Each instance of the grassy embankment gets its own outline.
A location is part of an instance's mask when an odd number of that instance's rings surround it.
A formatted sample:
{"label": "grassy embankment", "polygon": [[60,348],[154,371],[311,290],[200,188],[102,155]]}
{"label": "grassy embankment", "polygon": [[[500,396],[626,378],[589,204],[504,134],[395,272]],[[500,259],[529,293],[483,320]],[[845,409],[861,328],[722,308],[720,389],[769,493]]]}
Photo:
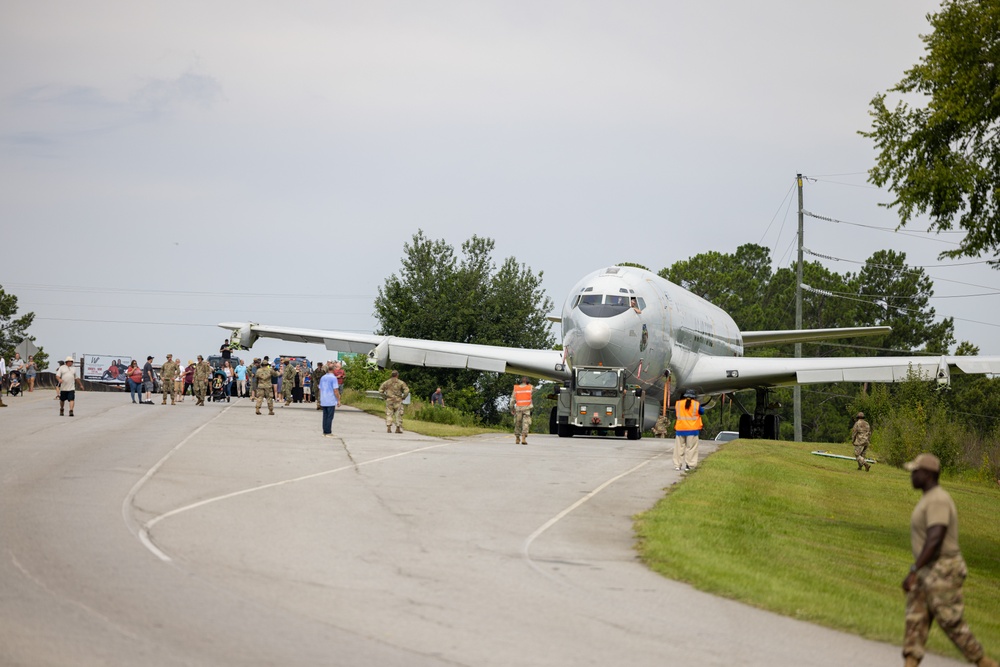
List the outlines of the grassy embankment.
{"label": "grassy embankment", "polygon": [[[785,615],[890,643],[902,643],[904,602],[901,584],[912,560],[908,521],[921,492],[911,488],[909,472],[876,464],[870,473],[857,472],[855,462],[810,455],[811,450],[831,449],[830,445],[746,440],[730,442],[704,461],[697,472],[672,488],[656,506],[636,518],[639,554],[654,571],[704,590]],[[955,500],[959,512],[960,546],[971,573],[965,585],[966,618],[989,655],[1000,658],[1000,488],[943,476],[941,482]],[[936,653],[960,656],[939,628],[932,630],[928,648]],[[840,446],[834,453],[852,455],[848,446]]]}
{"label": "grassy embankment", "polygon": [[[488,428],[472,424],[471,419],[462,424],[442,423],[418,420],[414,416],[426,406],[423,402],[415,401],[410,405],[404,407],[403,429],[426,435],[436,437],[461,437],[493,432],[503,432],[502,429]],[[346,388],[342,395],[343,403],[357,408],[367,413],[384,418],[385,412],[385,401],[377,398],[368,398],[364,393]],[[462,416],[458,415],[456,420],[460,420]]]}

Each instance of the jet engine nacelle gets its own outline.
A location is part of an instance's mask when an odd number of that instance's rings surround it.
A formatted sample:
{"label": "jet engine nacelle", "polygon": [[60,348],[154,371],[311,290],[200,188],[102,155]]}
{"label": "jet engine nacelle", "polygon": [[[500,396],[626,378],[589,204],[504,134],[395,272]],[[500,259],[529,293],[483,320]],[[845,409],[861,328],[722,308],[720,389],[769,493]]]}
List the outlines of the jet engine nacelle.
{"label": "jet engine nacelle", "polygon": [[388,340],[384,340],[376,347],[369,351],[368,356],[368,364],[371,366],[376,366],[380,368],[384,368],[388,362],[389,351],[388,344]]}
{"label": "jet engine nacelle", "polygon": [[[233,330],[230,340],[231,347],[235,349],[250,349],[259,336],[252,330],[253,323],[247,323],[238,328]],[[235,344],[239,346],[232,345]]]}

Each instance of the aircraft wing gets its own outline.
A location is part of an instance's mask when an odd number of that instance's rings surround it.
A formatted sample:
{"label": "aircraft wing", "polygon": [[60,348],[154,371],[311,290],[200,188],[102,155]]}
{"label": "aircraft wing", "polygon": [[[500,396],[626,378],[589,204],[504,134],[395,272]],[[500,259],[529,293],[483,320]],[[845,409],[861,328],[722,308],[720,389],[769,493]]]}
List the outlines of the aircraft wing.
{"label": "aircraft wing", "polygon": [[761,346],[771,344],[779,344],[809,342],[830,339],[880,335],[885,335],[891,333],[891,326],[873,326],[871,327],[853,327],[795,330],[779,330],[748,332],[741,332],[745,347]]}
{"label": "aircraft wing", "polygon": [[706,356],[699,359],[685,379],[685,386],[694,387],[704,393],[720,393],[756,387],[781,386],[802,384],[846,382],[897,382],[905,380],[910,370],[943,383],[949,383],[951,373],[982,374],[1000,374],[1000,356],[947,356],[795,358],[740,357]]}
{"label": "aircraft wing", "polygon": [[249,348],[257,338],[264,337],[296,342],[321,344],[330,350],[370,355],[381,367],[390,362],[427,367],[465,369],[516,374],[559,381],[569,379],[570,375],[564,364],[562,352],[557,350],[539,350],[405,338],[390,336],[262,325],[251,323],[221,323],[220,327],[231,331],[233,340],[238,340],[243,348]]}

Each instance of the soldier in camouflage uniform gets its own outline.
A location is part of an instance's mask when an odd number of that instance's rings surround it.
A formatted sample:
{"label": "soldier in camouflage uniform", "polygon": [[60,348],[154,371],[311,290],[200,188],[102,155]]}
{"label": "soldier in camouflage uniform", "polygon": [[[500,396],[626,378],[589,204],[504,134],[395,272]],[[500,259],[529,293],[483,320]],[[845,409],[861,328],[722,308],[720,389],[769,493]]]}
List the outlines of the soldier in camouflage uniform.
{"label": "soldier in camouflage uniform", "polygon": [[870,464],[866,462],[865,454],[870,442],[871,430],[871,426],[864,418],[864,414],[860,411],[856,416],[856,421],[851,431],[851,436],[854,447],[855,457],[858,463],[858,471],[864,467],[865,471],[870,471]]}
{"label": "soldier in camouflage uniform", "polygon": [[669,421],[666,415],[661,415],[657,420],[652,430],[655,437],[660,438],[665,438],[669,428]]}
{"label": "soldier in camouflage uniform", "polygon": [[911,472],[912,488],[923,490],[922,496],[911,516],[911,544],[914,562],[902,585],[906,595],[906,610],[903,652],[906,667],[917,667],[924,656],[926,642],[932,621],[936,618],[940,626],[968,661],[983,667],[997,667],[997,662],[985,656],[984,650],[963,618],[964,610],[962,586],[967,575],[967,568],[959,549],[957,509],[949,494],[939,486],[940,460],[932,454],[922,453],[903,467]]}
{"label": "soldier in camouflage uniform", "polygon": [[316,410],[322,410],[322,406],[320,404],[320,382],[322,378],[326,373],[325,365],[320,361],[313,370],[311,377],[311,394],[316,406]]}
{"label": "soldier in camouflage uniform", "polygon": [[248,370],[250,381],[250,399],[256,399],[256,390],[257,384],[256,373],[259,369],[261,364],[260,358],[254,358],[252,365]]}
{"label": "soldier in camouflage uniform", "polygon": [[282,396],[284,400],[284,408],[292,404],[292,391],[295,385],[295,379],[298,373],[298,368],[293,364],[291,358],[286,362],[282,376]]}
{"label": "soldier in camouflage uniform", "polygon": [[211,366],[204,359],[201,354],[197,356],[198,362],[196,365],[194,373],[194,385],[195,395],[197,400],[196,405],[204,406],[205,402],[205,398],[210,376],[212,372]]}
{"label": "soldier in camouflage uniform", "polygon": [[161,368],[161,382],[162,404],[166,405],[168,393],[172,404],[175,404],[175,394],[174,381],[175,377],[178,373],[178,365],[172,358],[172,354],[167,354],[165,362]]}
{"label": "soldier in camouflage uniform", "polygon": [[268,407],[269,415],[274,415],[274,394],[271,388],[271,383],[272,377],[277,377],[277,372],[270,365],[267,357],[265,357],[255,375],[258,387],[256,402],[255,406],[257,415],[261,414],[260,408],[266,396]]}
{"label": "soldier in camouflage uniform", "polygon": [[398,371],[393,370],[390,378],[381,384],[379,391],[385,399],[386,403],[385,409],[387,433],[391,433],[393,424],[395,424],[395,433],[402,433],[403,400],[409,393],[409,388],[398,376]]}

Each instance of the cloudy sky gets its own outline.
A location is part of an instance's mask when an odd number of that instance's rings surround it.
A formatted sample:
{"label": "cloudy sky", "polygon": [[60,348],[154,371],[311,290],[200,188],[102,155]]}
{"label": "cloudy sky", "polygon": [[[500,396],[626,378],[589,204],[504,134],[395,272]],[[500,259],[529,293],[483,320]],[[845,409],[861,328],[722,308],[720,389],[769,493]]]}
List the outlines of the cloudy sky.
{"label": "cloudy sky", "polygon": [[[955,239],[919,233],[925,224],[894,234],[895,215],[877,206],[890,196],[865,184],[874,149],[857,131],[869,127],[868,101],[899,80],[922,53],[927,14],[939,6],[929,0],[700,2],[601,1],[345,2],[311,0],[175,2],[16,0],[0,7],[0,212],[6,261],[0,265],[0,284],[39,318],[30,331],[54,358],[76,353],[189,358],[217,350],[225,334],[215,323],[233,320],[355,331],[373,331],[372,301],[386,277],[399,270],[403,246],[419,228],[458,247],[473,234],[495,238],[497,263],[511,255],[544,275],[544,287],[559,309],[573,283],[587,272],[621,261],[636,261],[657,270],[698,253],[756,242],[771,248],[775,268],[794,260],[794,174],[806,174],[805,209],[843,222],[806,221],[805,244],[836,272],[854,271],[877,248],[898,249],[935,279],[937,313],[956,317],[956,335],[998,355],[997,273],[980,264],[936,260]],[[264,341],[255,354],[323,353],[317,348]]]}

